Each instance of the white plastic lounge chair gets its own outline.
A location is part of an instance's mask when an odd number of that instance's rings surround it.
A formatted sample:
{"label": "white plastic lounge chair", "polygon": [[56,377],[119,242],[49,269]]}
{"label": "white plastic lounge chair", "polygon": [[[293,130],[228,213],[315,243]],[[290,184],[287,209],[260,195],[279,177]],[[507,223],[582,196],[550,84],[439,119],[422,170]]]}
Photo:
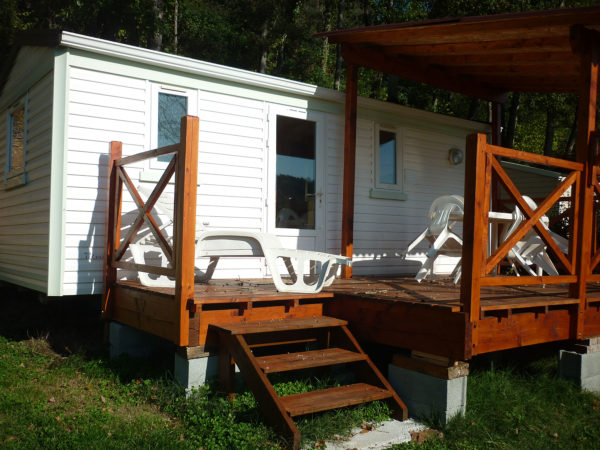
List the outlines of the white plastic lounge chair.
{"label": "white plastic lounge chair", "polygon": [[[209,265],[204,275],[198,276],[199,281],[205,282],[211,279],[220,257],[264,257],[269,271],[277,290],[281,292],[310,293],[319,293],[323,287],[331,285],[335,277],[338,265],[351,265],[351,258],[319,252],[284,248],[277,237],[271,234],[232,229],[196,229],[196,258],[210,257]],[[159,257],[161,265],[166,266],[166,259],[153,240],[152,233],[129,245],[135,264],[145,264],[147,253],[153,253]],[[157,287],[174,287],[175,281],[165,276],[153,276],[141,270],[138,274],[142,285]],[[161,221],[168,222],[164,217],[169,217],[161,207],[163,202],[172,205],[169,193],[163,193],[164,201],[155,203],[155,209],[161,217]],[[278,265],[278,258],[282,259],[290,277],[291,284],[285,283]],[[167,229],[172,224],[166,223],[161,229]],[[304,273],[308,264],[309,273]]]}
{"label": "white plastic lounge chair", "polygon": [[[559,274],[555,266],[547,252],[545,243],[535,230],[531,229],[508,253],[507,258],[518,277],[520,275],[517,268],[517,264],[528,273],[533,276],[539,275],[540,276],[545,272],[550,275],[557,275]],[[507,240],[525,219],[525,217],[517,205],[513,212],[513,220],[511,224],[503,233],[501,237],[501,241]],[[541,219],[542,225],[546,228],[561,250],[566,253],[568,250],[568,241],[561,236],[549,230],[548,226],[549,222],[548,217],[544,215]],[[537,209],[537,204],[529,196],[523,196],[524,200],[532,210]],[[533,269],[534,266],[538,268],[537,274]]]}
{"label": "white plastic lounge chair", "polygon": [[[452,229],[456,222],[449,219],[451,214],[464,214],[464,200],[462,196],[456,195],[445,195],[435,199],[429,210],[430,225],[409,245],[405,254],[404,259],[422,261],[409,253],[422,241],[426,240],[430,243],[430,247],[426,255],[426,259],[414,278],[420,283],[427,275],[433,274],[435,260],[439,255],[454,256],[462,257],[462,238],[452,231]],[[455,284],[459,281],[461,274],[461,262],[459,261],[451,275],[454,279]]]}

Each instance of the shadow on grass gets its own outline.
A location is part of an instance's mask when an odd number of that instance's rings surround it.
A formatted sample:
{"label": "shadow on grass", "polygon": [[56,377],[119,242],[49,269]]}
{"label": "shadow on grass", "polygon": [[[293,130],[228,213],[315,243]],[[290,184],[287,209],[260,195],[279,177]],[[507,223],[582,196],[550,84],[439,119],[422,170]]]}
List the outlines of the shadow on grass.
{"label": "shadow on grass", "polygon": [[61,356],[68,356],[75,353],[84,353],[96,356],[104,355],[107,348],[104,341],[104,323],[100,315],[100,296],[87,296],[67,297],[54,299],[45,304],[40,303],[36,292],[24,290],[9,285],[2,287],[2,299],[0,303],[0,334],[10,340],[18,341],[33,338],[42,338],[48,341],[54,351]]}
{"label": "shadow on grass", "polygon": [[87,372],[94,372],[95,367],[99,374],[103,371],[109,370],[125,383],[140,378],[172,378],[173,357],[171,352],[158,352],[150,358],[137,359],[124,356],[110,360],[106,333],[107,323],[101,317],[101,300],[99,295],[84,295],[51,299],[46,303],[41,303],[36,292],[30,291],[8,285],[2,287],[2,299],[0,303],[0,335],[11,341],[21,341],[31,339],[42,339],[48,343],[53,352],[62,357],[61,364],[73,366],[85,367]]}

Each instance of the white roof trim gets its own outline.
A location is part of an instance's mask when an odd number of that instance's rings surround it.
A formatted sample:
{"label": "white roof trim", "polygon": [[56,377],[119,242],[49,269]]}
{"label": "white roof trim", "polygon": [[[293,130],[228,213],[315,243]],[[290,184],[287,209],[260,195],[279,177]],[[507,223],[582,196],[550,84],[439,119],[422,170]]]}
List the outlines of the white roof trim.
{"label": "white roof trim", "polygon": [[147,49],[67,32],[62,32],[61,45],[66,47],[84,50],[96,53],[160,67],[206,76],[249,85],[304,95],[315,95],[316,86],[272,76],[197,60],[190,58]]}
{"label": "white roof trim", "polygon": [[[61,46],[77,49],[159,67],[186,72],[192,74],[288,93],[331,101],[342,104],[345,102],[345,93],[305,83],[268,75],[207,62],[185,57],[114,42],[64,31],[61,36]],[[397,114],[406,114],[413,118],[420,118],[443,124],[471,130],[475,129],[482,132],[488,132],[490,128],[489,124],[444,115],[372,99],[358,97],[358,105],[368,109]]]}

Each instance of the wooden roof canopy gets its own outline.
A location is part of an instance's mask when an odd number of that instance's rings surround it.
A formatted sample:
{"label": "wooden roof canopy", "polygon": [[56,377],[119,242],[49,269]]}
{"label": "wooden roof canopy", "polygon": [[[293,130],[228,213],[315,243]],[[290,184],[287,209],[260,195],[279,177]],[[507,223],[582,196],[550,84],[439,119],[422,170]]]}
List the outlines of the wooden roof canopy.
{"label": "wooden roof canopy", "polygon": [[578,93],[581,72],[581,53],[589,39],[600,42],[600,6],[539,11],[511,14],[433,20],[376,26],[319,33],[316,37],[328,37],[329,43],[342,44],[342,54],[347,63],[372,68],[376,70],[470,96],[496,102],[503,102],[508,91],[528,92]]}

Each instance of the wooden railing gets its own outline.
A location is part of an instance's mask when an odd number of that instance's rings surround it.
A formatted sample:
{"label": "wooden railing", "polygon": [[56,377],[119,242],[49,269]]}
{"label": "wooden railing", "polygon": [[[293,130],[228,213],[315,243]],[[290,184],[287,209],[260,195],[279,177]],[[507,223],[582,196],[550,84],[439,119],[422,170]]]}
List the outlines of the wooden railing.
{"label": "wooden railing", "polygon": [[[465,208],[463,230],[464,241],[462,263],[461,300],[463,311],[467,312],[472,323],[480,319],[480,290],[482,286],[519,285],[539,285],[569,283],[573,286],[580,281],[580,270],[588,264],[578,264],[578,239],[582,239],[580,221],[584,219],[579,193],[582,186],[584,164],[505,148],[488,144],[484,134],[474,134],[467,138],[465,177]],[[533,211],[500,164],[498,157],[509,158],[513,160],[550,166],[565,171],[565,178]],[[530,230],[534,230],[542,239],[560,274],[555,276],[508,276],[498,275],[497,267],[506,257],[511,250]],[[515,231],[502,242],[488,256],[488,238],[491,186],[492,179],[496,179],[508,194],[512,202],[519,207],[525,218]],[[571,205],[569,241],[568,253],[564,253],[541,220],[555,203],[563,198],[571,187]]]}
{"label": "wooden railing", "polygon": [[[166,321],[172,321],[174,327],[171,340],[180,346],[188,345],[189,331],[189,319],[188,302],[194,299],[194,259],[198,146],[198,117],[186,116],[181,118],[180,143],[122,158],[122,143],[112,141],[108,172],[109,190],[105,233],[106,249],[104,268],[103,317],[111,319],[115,298],[114,292],[118,269],[142,271],[157,275],[165,275],[175,278],[175,297],[173,305],[173,316],[162,318]],[[144,161],[166,155],[173,156],[145,203],[140,195],[126,169],[127,165]],[[169,262],[169,268],[124,261],[125,253],[145,223]],[[175,197],[172,244],[159,226],[150,212],[173,176],[175,176]],[[122,237],[122,219],[123,185],[128,190],[137,208],[137,215]]]}

